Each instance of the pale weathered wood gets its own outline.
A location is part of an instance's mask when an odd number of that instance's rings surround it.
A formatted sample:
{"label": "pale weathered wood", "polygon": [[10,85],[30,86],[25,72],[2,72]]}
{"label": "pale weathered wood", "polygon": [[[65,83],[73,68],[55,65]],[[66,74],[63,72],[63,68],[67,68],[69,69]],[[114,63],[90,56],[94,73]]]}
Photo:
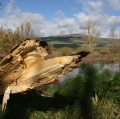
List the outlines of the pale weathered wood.
{"label": "pale weathered wood", "polygon": [[[78,67],[77,62],[78,64],[81,60],[81,58],[89,54],[89,52],[82,52],[68,56],[57,57],[45,60],[44,57],[52,53],[49,50],[47,43],[44,41],[36,41],[32,39],[27,39],[13,48],[10,52],[10,53],[5,56],[0,62],[0,95],[4,94],[3,102],[4,102],[3,106],[3,108],[6,102],[7,104],[7,99],[9,99],[5,97],[9,97],[9,93],[18,93],[29,90],[29,89],[33,89],[36,87],[54,82],[56,79],[71,71],[77,67]],[[9,89],[10,89],[8,94],[4,92]]]}
{"label": "pale weathered wood", "polygon": [[[27,70],[31,67],[36,63],[36,65],[38,61],[39,62],[44,61],[44,57],[48,55],[50,53],[46,50],[45,46],[42,47],[40,44],[41,40],[40,42],[35,42],[35,40],[34,40],[30,39],[32,40],[26,40],[21,43],[13,48],[10,52],[10,53],[5,56],[0,62],[0,94],[4,94],[5,89],[6,91],[7,86],[8,86],[16,82],[17,82],[17,80],[23,75],[21,75],[24,70],[27,69]],[[43,45],[45,44],[41,44]],[[47,47],[47,44],[46,45]],[[17,94],[17,91],[16,92]]]}

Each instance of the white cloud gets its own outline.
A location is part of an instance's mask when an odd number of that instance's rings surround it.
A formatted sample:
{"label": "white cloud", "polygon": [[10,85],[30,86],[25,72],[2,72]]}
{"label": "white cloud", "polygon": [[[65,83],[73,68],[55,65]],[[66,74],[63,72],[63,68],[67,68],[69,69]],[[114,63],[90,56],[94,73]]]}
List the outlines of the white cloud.
{"label": "white cloud", "polygon": [[25,22],[30,21],[31,24],[35,32],[38,34],[40,33],[39,30],[39,29],[43,30],[41,29],[44,28],[45,20],[43,16],[39,14],[34,14],[30,13],[20,12],[20,14],[18,13],[17,15],[13,15],[15,14],[5,17],[7,18],[1,19],[0,20],[0,25],[2,25],[5,30],[6,28],[6,30],[10,28],[14,31],[15,29],[21,25],[21,23],[27,23]]}
{"label": "white cloud", "polygon": [[10,28],[14,31],[17,27],[19,27],[21,23],[26,23],[28,21],[31,23],[32,27],[35,32],[37,36],[51,36],[67,34],[74,33],[76,32],[76,24],[77,26],[75,19],[73,18],[66,18],[64,14],[61,10],[58,10],[55,15],[55,17],[53,21],[48,21],[44,18],[45,17],[39,14],[35,14],[27,12],[23,12],[16,6],[15,5],[14,0],[11,0],[7,7],[6,8],[6,17],[4,19],[0,19],[0,25],[2,25],[5,30],[6,28],[6,31],[9,27]]}
{"label": "white cloud", "polygon": [[45,28],[44,32],[45,30],[45,36],[55,36],[67,34],[75,33],[79,31],[79,28],[77,23],[76,25],[75,19],[71,18],[66,18],[62,19],[58,18],[55,18],[54,21],[50,22],[46,21]]}
{"label": "white cloud", "polygon": [[7,15],[14,14],[16,15],[22,11],[16,6],[15,0],[10,0],[10,4],[9,2],[5,9],[5,12]]}
{"label": "white cloud", "polygon": [[104,2],[98,1],[99,2],[92,1],[88,1],[84,4],[85,10],[86,11],[89,13],[93,12],[97,13],[95,12],[100,12],[104,11],[105,7],[105,6]]}
{"label": "white cloud", "polygon": [[82,4],[82,8],[84,12],[91,13],[104,13],[102,12],[106,11],[106,5],[104,1],[100,0],[85,0],[87,1],[81,0],[76,0],[74,1],[78,4]]}
{"label": "white cloud", "polygon": [[55,20],[57,24],[57,28],[65,28],[73,26],[75,23],[75,19],[73,18],[66,18],[62,19],[57,19]]}
{"label": "white cloud", "polygon": [[104,37],[108,37],[108,31],[107,31],[110,26],[114,25],[118,27],[120,27],[120,16],[110,16],[106,14],[103,15],[99,14],[95,14],[97,15],[92,14],[86,15],[86,14],[82,12],[74,15],[76,18],[80,28],[81,33],[85,28],[86,21],[90,19],[96,22],[96,23],[101,30],[101,36]]}
{"label": "white cloud", "polygon": [[104,13],[102,12],[115,11],[120,11],[120,0],[75,0],[75,3],[80,4],[82,4],[83,7],[82,7],[84,11],[89,12],[87,13],[94,12],[96,13],[97,12],[101,12]]}
{"label": "white cloud", "polygon": [[[108,31],[107,30],[111,25],[115,25],[118,27],[120,27],[120,16],[111,16],[107,14],[98,14],[101,12],[99,11],[93,13],[92,11],[96,11],[99,7],[99,9],[104,9],[105,5],[103,2],[103,1],[98,0],[96,1],[97,2],[88,0],[83,4],[88,3],[86,4],[86,8],[88,4],[88,9],[92,12],[86,13],[85,11],[83,12],[76,13],[73,18],[67,18],[64,13],[60,10],[57,11],[53,20],[49,21],[44,18],[45,17],[41,15],[36,13],[22,12],[15,4],[14,0],[10,0],[10,2],[6,8],[5,7],[6,12],[6,16],[4,18],[0,18],[0,25],[2,25],[4,29],[9,29],[10,27],[13,31],[18,27],[19,27],[21,23],[24,23],[29,20],[37,36],[56,36],[60,35],[78,33],[82,33],[85,28],[85,24],[88,19],[90,19],[96,22],[99,27],[99,29],[100,27],[102,32],[101,36],[103,37],[107,37],[108,35],[107,36]],[[110,5],[112,2],[112,0],[109,0],[108,4]],[[83,3],[83,0],[77,0],[77,2],[81,2]],[[117,4],[117,0],[116,1],[115,3]]]}
{"label": "white cloud", "polygon": [[107,0],[109,4],[110,7],[115,10],[120,11],[120,0]]}

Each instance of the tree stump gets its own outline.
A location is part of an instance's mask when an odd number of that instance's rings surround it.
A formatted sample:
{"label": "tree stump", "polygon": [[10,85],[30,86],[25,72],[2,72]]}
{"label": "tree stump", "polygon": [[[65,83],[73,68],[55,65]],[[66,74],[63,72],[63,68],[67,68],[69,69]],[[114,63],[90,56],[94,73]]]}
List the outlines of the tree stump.
{"label": "tree stump", "polygon": [[44,58],[48,55],[52,54],[51,53],[48,46],[47,42],[43,41],[37,41],[33,39],[27,39],[22,42],[14,47],[8,54],[4,56],[0,62],[0,95],[4,95],[3,99],[2,110],[6,108],[7,100],[9,99],[9,95],[11,94],[23,92],[34,88],[42,85],[49,84],[53,82],[58,78],[69,72],[78,67],[77,63],[79,63],[83,57],[87,56],[90,53],[88,52],[84,52],[84,51],[74,54],[70,56],[65,56],[57,57],[45,60]]}

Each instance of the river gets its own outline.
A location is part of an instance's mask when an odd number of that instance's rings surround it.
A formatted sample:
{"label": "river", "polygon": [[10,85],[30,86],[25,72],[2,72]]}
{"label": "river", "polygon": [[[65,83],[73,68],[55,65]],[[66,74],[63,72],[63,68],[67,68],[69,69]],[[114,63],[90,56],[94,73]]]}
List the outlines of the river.
{"label": "river", "polygon": [[[115,73],[120,71],[120,63],[111,63],[109,64],[105,64],[103,65],[103,69],[107,68],[108,69],[114,74],[115,74]],[[60,82],[61,83],[65,80],[72,77],[76,77],[77,76],[79,72],[79,68],[74,69],[73,71],[66,74],[62,77],[58,79]],[[99,63],[94,63],[93,66],[98,69],[100,69],[101,64]]]}

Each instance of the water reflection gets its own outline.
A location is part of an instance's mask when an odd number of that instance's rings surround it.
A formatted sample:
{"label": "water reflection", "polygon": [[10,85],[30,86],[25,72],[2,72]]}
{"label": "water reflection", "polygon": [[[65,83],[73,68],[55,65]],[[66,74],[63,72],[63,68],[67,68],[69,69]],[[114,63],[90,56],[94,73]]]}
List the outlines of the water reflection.
{"label": "water reflection", "polygon": [[61,83],[66,79],[68,78],[75,77],[78,75],[79,69],[80,68],[77,68],[73,70],[73,71],[66,74],[58,79],[60,82]]}
{"label": "water reflection", "polygon": [[[103,69],[107,68],[108,69],[114,74],[115,74],[115,73],[120,71],[120,64],[118,63],[112,63],[108,64],[104,64],[103,66]],[[95,68],[100,69],[101,65],[100,63],[96,63],[94,64]]]}
{"label": "water reflection", "polygon": [[[93,66],[98,69],[100,69],[102,67],[104,69],[106,68],[109,69],[114,75],[115,73],[120,71],[120,63],[116,63],[104,64],[98,63],[94,63]],[[58,79],[60,82],[61,83],[66,79],[73,77],[76,77],[77,76],[79,72],[79,68],[76,68],[76,69],[71,72],[70,72],[66,74],[62,77]]]}

